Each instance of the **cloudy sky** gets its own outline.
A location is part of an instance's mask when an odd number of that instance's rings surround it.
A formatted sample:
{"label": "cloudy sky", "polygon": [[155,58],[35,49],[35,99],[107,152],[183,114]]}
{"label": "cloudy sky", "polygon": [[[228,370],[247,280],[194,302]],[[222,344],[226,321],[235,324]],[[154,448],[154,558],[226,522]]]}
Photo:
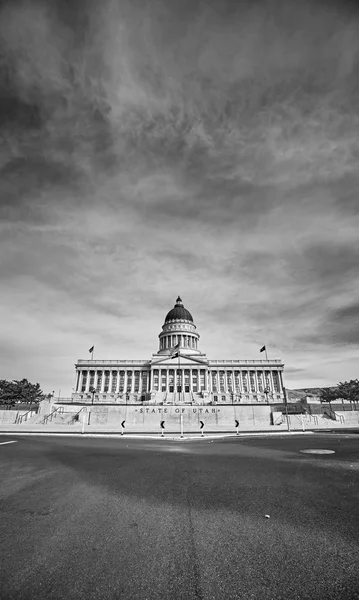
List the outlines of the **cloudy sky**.
{"label": "cloudy sky", "polygon": [[160,328],[178,293],[192,313],[201,336],[201,348],[209,358],[263,358],[258,349],[266,343],[270,357],[282,358],[286,365],[286,384],[289,388],[335,384],[340,380],[358,377],[359,339],[359,13],[349,1],[114,0],[0,1],[0,250],[1,378],[27,378],[40,382],[44,390],[69,394],[74,384],[74,361],[89,357],[88,350],[95,343],[95,358],[148,358],[157,350]]}

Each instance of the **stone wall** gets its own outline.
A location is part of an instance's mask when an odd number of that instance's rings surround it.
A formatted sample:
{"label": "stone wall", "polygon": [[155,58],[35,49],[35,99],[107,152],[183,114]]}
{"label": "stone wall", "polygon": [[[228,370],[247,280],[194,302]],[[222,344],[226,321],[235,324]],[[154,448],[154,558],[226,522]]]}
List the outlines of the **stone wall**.
{"label": "stone wall", "polygon": [[198,406],[147,406],[129,405],[125,406],[111,405],[90,405],[82,412],[81,419],[85,421],[85,426],[97,427],[121,430],[121,423],[124,423],[125,432],[157,432],[161,430],[161,422],[165,432],[172,433],[180,432],[182,420],[184,432],[198,432],[202,429],[206,432],[236,431],[236,427],[246,429],[273,429],[270,406],[246,405]]}

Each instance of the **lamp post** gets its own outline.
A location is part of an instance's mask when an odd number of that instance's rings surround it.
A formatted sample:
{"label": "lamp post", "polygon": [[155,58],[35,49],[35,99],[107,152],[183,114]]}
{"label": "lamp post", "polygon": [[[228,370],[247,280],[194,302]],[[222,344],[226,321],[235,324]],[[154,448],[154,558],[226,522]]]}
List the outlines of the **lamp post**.
{"label": "lamp post", "polygon": [[91,395],[91,403],[93,406],[94,402],[94,396],[96,392],[96,390],[93,386],[89,391]]}
{"label": "lamp post", "polygon": [[266,402],[268,405],[268,395],[270,391],[269,388],[265,387],[263,391],[266,397]]}

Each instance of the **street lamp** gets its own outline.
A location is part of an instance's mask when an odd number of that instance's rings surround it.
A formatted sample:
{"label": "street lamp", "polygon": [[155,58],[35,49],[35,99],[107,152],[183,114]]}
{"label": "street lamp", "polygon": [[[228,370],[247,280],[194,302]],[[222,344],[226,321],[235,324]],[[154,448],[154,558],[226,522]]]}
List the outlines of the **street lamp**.
{"label": "street lamp", "polygon": [[96,389],[93,387],[89,389],[89,391],[91,395],[91,403],[93,406],[94,400],[94,396],[96,392]]}
{"label": "street lamp", "polygon": [[266,403],[268,403],[268,395],[270,391],[270,389],[266,387],[263,391],[266,397]]}

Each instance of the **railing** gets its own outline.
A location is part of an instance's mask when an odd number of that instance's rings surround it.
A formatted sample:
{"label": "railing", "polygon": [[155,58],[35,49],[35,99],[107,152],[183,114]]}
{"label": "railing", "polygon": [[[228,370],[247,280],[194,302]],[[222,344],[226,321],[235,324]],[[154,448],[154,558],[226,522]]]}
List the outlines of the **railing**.
{"label": "railing", "polygon": [[[258,364],[268,365],[270,364],[283,365],[283,361],[280,359],[270,359],[266,360],[260,359],[256,360],[252,359],[217,359],[213,360],[208,361],[209,366],[214,365],[222,364],[241,365],[252,365],[254,366]],[[92,364],[103,365],[146,365],[150,366],[150,360],[145,360],[141,359],[135,360],[122,360],[120,359],[116,360],[78,359],[76,365]]]}
{"label": "railing", "polygon": [[283,365],[282,360],[278,359],[270,359],[266,360],[260,359],[256,360],[250,359],[251,360],[243,359],[217,359],[215,360],[208,360],[209,366],[220,364],[226,364],[251,365],[262,364],[267,365],[271,363],[274,363],[279,365]]}
{"label": "railing", "polygon": [[15,421],[15,423],[20,424],[22,424],[23,420],[27,421],[27,419],[30,413],[38,414],[36,413],[38,412],[34,410],[30,410],[25,413],[21,415],[18,415]]}
{"label": "railing", "polygon": [[87,407],[84,406],[72,417],[70,422],[73,423],[79,420],[79,416],[82,411],[87,410]]}
{"label": "railing", "polygon": [[139,364],[142,365],[149,364],[149,360],[145,360],[141,359],[137,360],[102,360],[92,359],[94,360],[88,359],[79,359],[76,364],[78,365],[81,364],[85,364],[89,363],[94,364],[105,365],[109,364],[110,365],[123,365],[121,364],[135,365]]}
{"label": "railing", "polygon": [[334,420],[338,420],[336,419],[342,415],[337,415],[337,413],[330,407],[326,406],[322,408],[323,412],[323,415],[325,415]]}
{"label": "railing", "polygon": [[314,425],[318,425],[318,419],[317,415],[313,415],[308,412],[305,412],[305,415],[307,419],[308,419],[310,423],[313,421]]}
{"label": "railing", "polygon": [[47,424],[50,418],[52,422],[53,417],[55,414],[56,413],[62,414],[64,411],[64,407],[60,406],[53,410],[50,414],[45,416],[43,421],[42,422],[43,424]]}

